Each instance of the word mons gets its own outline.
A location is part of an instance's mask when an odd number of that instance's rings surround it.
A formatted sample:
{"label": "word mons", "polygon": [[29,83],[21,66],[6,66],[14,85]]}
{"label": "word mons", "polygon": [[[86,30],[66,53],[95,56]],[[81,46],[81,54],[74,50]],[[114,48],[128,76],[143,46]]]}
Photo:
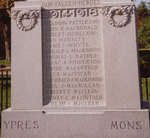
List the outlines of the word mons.
{"label": "word mons", "polygon": [[141,121],[112,121],[111,124],[111,129],[114,129],[121,130],[119,129],[126,130],[124,129],[129,130],[137,130],[142,129],[142,126],[143,122]]}

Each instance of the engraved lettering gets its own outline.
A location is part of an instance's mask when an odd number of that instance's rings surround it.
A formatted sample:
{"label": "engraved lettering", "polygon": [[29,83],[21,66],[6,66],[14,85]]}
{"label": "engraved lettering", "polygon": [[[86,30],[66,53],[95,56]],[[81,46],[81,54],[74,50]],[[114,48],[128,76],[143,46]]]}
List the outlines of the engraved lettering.
{"label": "engraved lettering", "polygon": [[101,0],[81,0],[71,1],[65,0],[67,1],[62,1],[56,0],[58,1],[50,2],[52,1],[48,1],[41,3],[44,5],[41,5],[45,8],[52,7],[56,7],[54,8],[58,7],[62,7],[71,6],[69,7],[74,6],[98,6],[96,5],[100,4]]}
{"label": "engraved lettering", "polygon": [[31,121],[30,120],[26,120],[25,125],[25,129],[31,129]]}
{"label": "engraved lettering", "polygon": [[126,129],[126,126],[127,128],[126,122],[122,121],[120,121],[120,127],[119,125],[120,129]]}
{"label": "engraved lettering", "polygon": [[119,127],[118,126],[118,122],[116,121],[112,121],[111,124],[111,129],[118,129]]}
{"label": "engraved lettering", "polygon": [[4,124],[6,129],[8,129],[9,125],[10,125],[10,121],[3,121],[3,125]]}
{"label": "engraved lettering", "polygon": [[35,120],[10,120],[8,121],[3,121],[3,123],[6,129],[10,129],[21,130],[21,131],[26,130],[39,129],[40,128],[39,123],[39,121]]}
{"label": "engraved lettering", "polygon": [[17,125],[17,121],[11,121],[11,129],[15,128]]}
{"label": "engraved lettering", "polygon": [[128,121],[127,124],[128,129],[134,129],[135,125],[135,122],[134,121],[130,122],[132,121]]}
{"label": "engraved lettering", "polygon": [[143,122],[141,121],[112,121],[110,125],[110,129],[111,129],[114,130],[112,129],[119,130],[138,130],[143,128]]}
{"label": "engraved lettering", "polygon": [[22,121],[17,121],[17,129],[19,129],[23,130],[24,128],[24,122]]}
{"label": "engraved lettering", "polygon": [[142,129],[143,128],[142,125],[142,121],[136,121],[136,129],[139,130],[137,129]]}
{"label": "engraved lettering", "polygon": [[33,121],[33,128],[38,129],[39,127],[39,122],[37,121]]}
{"label": "engraved lettering", "polygon": [[[83,106],[104,106],[105,102],[105,98],[104,93],[105,93],[104,74],[103,52],[103,48],[101,44],[101,34],[100,29],[101,25],[98,8],[70,8],[66,9],[60,9],[48,10],[44,11],[44,16],[50,15],[49,17],[43,18],[43,22],[50,22],[50,25],[44,25],[47,26],[43,28],[45,32],[44,35],[44,55],[43,53],[44,91],[45,95],[48,95],[49,99],[48,107],[53,107],[57,106],[62,107],[74,106],[78,107]],[[70,18],[68,17],[77,17],[75,18]],[[92,18],[85,18],[90,17]]]}

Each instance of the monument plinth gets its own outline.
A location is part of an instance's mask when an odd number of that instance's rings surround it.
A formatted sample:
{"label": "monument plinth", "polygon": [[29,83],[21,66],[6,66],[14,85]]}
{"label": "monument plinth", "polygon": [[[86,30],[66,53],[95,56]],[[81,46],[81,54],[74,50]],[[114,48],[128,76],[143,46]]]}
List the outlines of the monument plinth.
{"label": "monument plinth", "polygon": [[114,0],[109,1],[105,0],[45,0],[41,1],[36,1],[16,2],[15,6],[12,10],[12,107],[2,113],[2,138],[51,138],[71,138],[75,137],[82,138],[101,138],[149,138],[150,134],[149,127],[149,110],[141,110],[140,99],[140,90],[139,86],[136,36],[135,19],[135,7],[133,2],[129,0],[120,1]]}

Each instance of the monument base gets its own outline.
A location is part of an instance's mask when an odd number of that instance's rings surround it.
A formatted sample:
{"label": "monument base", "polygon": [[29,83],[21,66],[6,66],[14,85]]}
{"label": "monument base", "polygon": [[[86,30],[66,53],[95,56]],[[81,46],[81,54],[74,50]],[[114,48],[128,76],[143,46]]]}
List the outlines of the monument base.
{"label": "monument base", "polygon": [[82,112],[60,112],[36,110],[12,110],[11,108],[2,112],[2,138],[148,138],[150,137],[149,114],[149,110],[127,110],[123,111],[119,110],[109,111]]}

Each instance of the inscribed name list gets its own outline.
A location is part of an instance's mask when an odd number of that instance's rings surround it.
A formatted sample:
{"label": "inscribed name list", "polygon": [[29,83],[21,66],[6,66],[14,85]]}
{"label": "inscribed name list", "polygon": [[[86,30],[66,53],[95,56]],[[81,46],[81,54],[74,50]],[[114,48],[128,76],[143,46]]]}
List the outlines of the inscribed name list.
{"label": "inscribed name list", "polygon": [[43,53],[44,87],[44,93],[47,93],[49,98],[49,102],[48,106],[53,107],[72,107],[100,106],[104,106],[105,102],[104,69],[104,59],[102,43],[101,26],[101,17],[100,15],[90,16],[90,13],[94,14],[94,10],[90,12],[91,8],[85,8],[81,9],[69,9],[45,10],[43,14],[43,30],[44,40],[43,44],[44,48]]}

